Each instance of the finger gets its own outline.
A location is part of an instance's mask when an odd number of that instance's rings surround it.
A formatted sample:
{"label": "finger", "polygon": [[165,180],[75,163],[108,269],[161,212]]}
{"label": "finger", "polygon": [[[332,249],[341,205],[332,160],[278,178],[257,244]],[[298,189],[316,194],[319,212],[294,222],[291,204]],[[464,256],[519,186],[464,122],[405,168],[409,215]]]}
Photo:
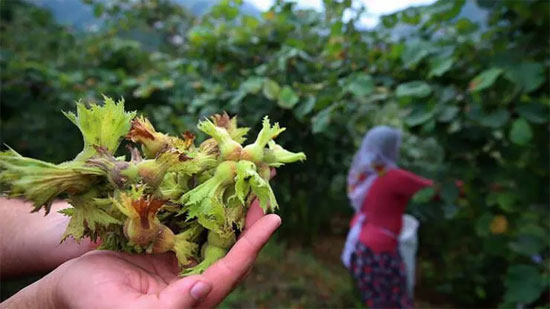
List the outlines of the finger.
{"label": "finger", "polygon": [[201,279],[201,276],[192,276],[180,279],[168,285],[159,295],[159,299],[164,307],[169,308],[192,308],[200,301],[204,299],[212,290],[212,284],[208,281]]}
{"label": "finger", "polygon": [[273,233],[281,224],[281,220],[279,216],[274,214],[270,214],[263,217],[259,220],[242,234],[242,238],[236,243],[223,260],[226,261],[225,265],[234,272],[245,273],[257,254],[269,239]]}
{"label": "finger", "polygon": [[253,264],[251,267],[250,266],[244,275],[243,275],[240,281],[243,281],[249,277],[252,271],[253,267]]}
{"label": "finger", "polygon": [[262,217],[265,215],[263,209],[260,207],[258,199],[254,199],[254,200],[250,206],[245,219],[245,229],[249,228],[257,221]]}
{"label": "finger", "polygon": [[178,275],[180,271],[180,267],[178,265],[177,259],[173,253],[169,252],[158,254],[131,254],[106,250],[95,250],[85,254],[84,257],[97,256],[107,256],[114,259],[123,261],[127,264],[136,266],[151,274],[159,277],[166,282],[173,282],[179,279]]}
{"label": "finger", "polygon": [[261,218],[243,234],[242,238],[236,243],[226,256],[206,270],[202,277],[206,280],[213,283],[213,289],[208,298],[198,304],[201,307],[213,307],[220,303],[231,291],[235,286],[246,274],[252,265],[258,253],[281,223],[280,217],[274,214],[270,214]]}
{"label": "finger", "polygon": [[274,178],[277,174],[276,170],[275,168],[271,168],[270,171],[270,179]]}

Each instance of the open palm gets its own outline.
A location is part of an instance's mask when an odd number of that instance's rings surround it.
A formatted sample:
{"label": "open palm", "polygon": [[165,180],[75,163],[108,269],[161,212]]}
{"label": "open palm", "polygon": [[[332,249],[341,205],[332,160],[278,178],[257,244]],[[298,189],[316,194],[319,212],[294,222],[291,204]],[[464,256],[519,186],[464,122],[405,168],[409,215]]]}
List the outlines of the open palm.
{"label": "open palm", "polygon": [[[136,255],[107,251],[93,251],[63,265],[60,269],[64,274],[59,281],[58,296],[64,306],[73,308],[83,304],[87,307],[125,307],[130,306],[134,308],[169,307],[191,307],[198,299],[189,296],[189,292],[192,286],[198,282],[198,276],[183,278],[178,278],[179,270],[175,256],[171,254],[151,255]],[[74,295],[79,295],[75,299]]]}
{"label": "open palm", "polygon": [[108,251],[93,251],[63,264],[52,273],[54,282],[55,301],[60,307],[113,308],[171,308],[212,307],[218,304],[248,272],[260,250],[280,223],[280,218],[275,215],[265,215],[255,202],[247,214],[245,230],[239,240],[225,257],[210,267],[203,274],[183,278],[177,277],[180,271],[175,256],[170,253],[155,255],[137,255]]}

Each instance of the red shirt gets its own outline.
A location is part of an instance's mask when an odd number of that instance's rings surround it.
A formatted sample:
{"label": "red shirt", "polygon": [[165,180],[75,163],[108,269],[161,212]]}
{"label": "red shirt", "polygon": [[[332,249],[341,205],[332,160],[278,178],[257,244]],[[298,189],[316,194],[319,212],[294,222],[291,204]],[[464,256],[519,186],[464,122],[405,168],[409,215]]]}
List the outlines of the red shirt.
{"label": "red shirt", "polygon": [[[384,175],[377,178],[373,183],[367,194],[360,213],[367,215],[359,239],[360,242],[377,252],[388,251],[393,251],[396,247],[398,243],[397,239],[387,234],[387,230],[393,232],[396,236],[400,233],[402,225],[402,217],[406,207],[410,199],[416,192],[425,187],[432,185],[432,181],[401,169],[392,169]],[[352,221],[353,224],[357,216]],[[385,233],[382,229],[387,229]]]}

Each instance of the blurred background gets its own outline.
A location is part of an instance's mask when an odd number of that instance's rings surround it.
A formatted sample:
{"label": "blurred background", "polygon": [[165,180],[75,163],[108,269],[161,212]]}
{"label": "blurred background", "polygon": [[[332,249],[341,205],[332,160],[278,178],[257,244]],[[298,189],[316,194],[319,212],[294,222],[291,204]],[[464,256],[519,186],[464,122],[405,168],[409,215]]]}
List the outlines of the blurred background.
{"label": "blurred background", "polygon": [[[346,197],[346,173],[363,134],[373,125],[386,124],[402,128],[404,135],[400,164],[416,173],[436,180],[442,192],[438,202],[418,194],[407,210],[420,221],[416,295],[417,307],[546,307],[549,303],[550,257],[549,250],[549,11],[549,1],[421,1],[353,0],[336,1],[224,0],[1,0],[0,5],[0,83],[1,122],[0,141],[24,155],[57,162],[70,159],[82,148],[79,133],[60,111],[74,110],[75,100],[98,101],[102,94],[126,100],[127,109],[145,113],[159,130],[175,134],[194,128],[199,118],[222,111],[239,116],[240,124],[252,127],[255,135],[262,116],[267,115],[288,129],[278,140],[285,148],[307,153],[307,162],[282,167],[273,182],[284,222],[274,240],[264,249],[252,274],[220,307],[245,308],[362,307],[351,278],[339,259],[352,213]],[[2,282],[2,299],[34,279],[16,282]],[[462,179],[465,195],[461,199],[452,179]]]}

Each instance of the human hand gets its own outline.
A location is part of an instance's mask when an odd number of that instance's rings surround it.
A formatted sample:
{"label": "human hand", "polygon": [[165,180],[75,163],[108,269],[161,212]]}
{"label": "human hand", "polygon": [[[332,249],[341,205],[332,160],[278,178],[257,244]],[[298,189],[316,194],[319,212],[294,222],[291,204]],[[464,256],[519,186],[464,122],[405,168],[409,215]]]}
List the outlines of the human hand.
{"label": "human hand", "polygon": [[70,238],[60,243],[70,218],[58,212],[59,210],[71,207],[67,202],[63,201],[54,202],[50,213],[46,217],[43,210],[36,213],[29,213],[32,208],[29,202],[17,199],[10,199],[0,198],[0,221],[1,229],[0,276],[5,277],[11,277],[24,274],[49,271],[67,261],[96,248],[98,244],[92,242],[88,239],[84,239],[79,243]]}
{"label": "human hand", "polygon": [[251,271],[254,262],[260,250],[267,242],[274,231],[278,228],[281,223],[280,216],[273,214],[265,215],[259,204],[258,200],[254,200],[246,216],[245,229],[239,239],[226,256],[208,268],[201,276],[203,278],[214,285],[210,294],[196,305],[200,308],[209,308],[217,306]]}
{"label": "human hand", "polygon": [[36,220],[35,228],[29,231],[33,234],[28,239],[36,239],[34,246],[36,255],[43,256],[47,264],[51,265],[52,269],[71,259],[78,257],[92,250],[96,249],[99,245],[99,239],[96,244],[88,238],[83,238],[78,244],[71,236],[62,242],[61,241],[71,218],[58,212],[72,206],[65,201],[59,200],[52,204],[51,212],[47,215],[43,215],[43,210],[36,214],[29,215],[43,216],[40,221]]}
{"label": "human hand", "polygon": [[[263,212],[255,201],[247,214],[245,230],[239,240],[225,257],[210,267],[201,275],[179,278],[179,269],[175,255],[168,253],[157,255],[136,255],[107,251],[94,251],[67,262],[46,277],[17,294],[6,302],[21,302],[30,298],[39,299],[42,306],[47,305],[54,307],[105,307],[116,308],[121,307],[144,308],[169,307],[188,308],[193,306],[212,307],[220,303],[225,297],[248,272],[260,250],[280,223],[280,218],[276,215],[263,216]],[[45,296],[38,298],[36,293]]]}

